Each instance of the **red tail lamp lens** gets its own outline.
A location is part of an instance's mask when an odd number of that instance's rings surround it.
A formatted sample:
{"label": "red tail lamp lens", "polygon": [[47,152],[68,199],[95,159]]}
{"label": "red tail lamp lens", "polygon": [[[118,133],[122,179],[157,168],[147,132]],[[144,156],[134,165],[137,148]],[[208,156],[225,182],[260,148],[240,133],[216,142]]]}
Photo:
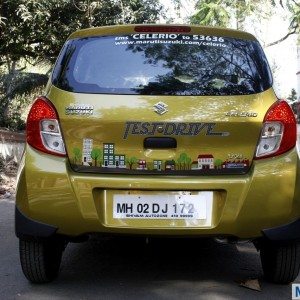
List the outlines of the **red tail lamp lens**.
{"label": "red tail lamp lens", "polygon": [[50,101],[43,97],[39,97],[33,104],[30,110],[27,118],[26,131],[26,135],[27,143],[34,148],[40,151],[50,154],[61,156],[66,156],[65,148],[63,140],[61,134],[57,112],[53,106]]}
{"label": "red tail lamp lens", "polygon": [[294,114],[291,108],[286,101],[280,100],[272,105],[269,109],[264,119],[263,129],[261,135],[259,143],[257,147],[256,155],[256,159],[276,156],[284,153],[290,150],[295,147],[296,143],[297,135],[296,122]]}

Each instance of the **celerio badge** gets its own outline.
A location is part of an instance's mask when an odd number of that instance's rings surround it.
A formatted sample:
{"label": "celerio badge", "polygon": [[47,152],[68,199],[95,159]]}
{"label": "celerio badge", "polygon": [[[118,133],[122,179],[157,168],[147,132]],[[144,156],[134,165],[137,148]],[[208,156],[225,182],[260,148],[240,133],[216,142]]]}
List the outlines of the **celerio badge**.
{"label": "celerio badge", "polygon": [[162,115],[167,112],[168,112],[168,108],[167,110],[168,105],[160,101],[161,102],[156,103],[153,107],[154,107],[154,111],[158,114]]}

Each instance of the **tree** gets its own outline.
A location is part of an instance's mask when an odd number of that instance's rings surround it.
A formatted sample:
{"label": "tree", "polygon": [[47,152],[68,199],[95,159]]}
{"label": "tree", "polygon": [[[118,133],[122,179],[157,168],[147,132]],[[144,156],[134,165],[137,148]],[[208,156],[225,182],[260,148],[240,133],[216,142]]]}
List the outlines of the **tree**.
{"label": "tree", "polygon": [[289,102],[295,102],[297,99],[297,94],[295,89],[293,87],[290,94],[287,98],[288,101],[289,99]]}
{"label": "tree", "polygon": [[122,0],[118,1],[112,0],[107,1],[49,0],[1,0],[0,5],[0,72],[2,68],[6,77],[6,83],[2,85],[0,93],[1,112],[0,115],[0,126],[5,126],[5,121],[8,115],[8,107],[14,96],[14,86],[19,74],[25,70],[26,64],[49,64],[49,69],[54,62],[67,37],[76,30],[92,26],[98,26],[129,23],[144,23],[155,22],[162,13],[162,8],[158,0]]}
{"label": "tree", "polygon": [[[21,110],[31,100],[32,96],[28,94],[32,91],[41,92],[41,90],[46,84],[48,80],[48,76],[41,74],[35,73],[23,72],[16,70],[8,74],[0,74],[0,126],[9,128],[14,129],[14,123],[12,119],[12,114],[16,114],[21,115]],[[26,125],[20,123],[18,127],[22,127]],[[19,122],[21,122],[20,117],[19,118]],[[16,101],[12,101],[15,99]]]}
{"label": "tree", "polygon": [[[93,148],[91,152],[91,157],[95,162],[95,166],[97,166],[98,157],[99,159],[102,155],[102,151],[101,150],[97,148]],[[100,164],[101,166],[101,161]]]}
{"label": "tree", "polygon": [[259,21],[262,18],[269,18],[275,10],[273,9],[280,7],[287,10],[291,15],[288,31],[283,37],[264,46],[266,47],[273,46],[283,41],[293,34],[300,34],[300,4],[295,0],[281,0],[277,1],[273,0],[199,0],[195,7],[197,11],[190,19],[191,24],[207,25],[212,26],[231,27],[243,30],[245,22],[250,16]]}
{"label": "tree", "polygon": [[39,61],[47,61],[54,62],[67,36],[74,31],[81,27],[80,15],[70,0],[42,0],[38,1],[32,0],[3,0],[0,5],[0,17],[4,20],[1,24],[0,49],[0,55],[2,64],[6,64],[9,73],[14,68],[13,64],[18,64],[22,58],[29,63],[36,63]]}
{"label": "tree", "polygon": [[131,158],[127,158],[126,161],[126,162],[129,166],[130,170],[131,170],[133,165],[137,163],[137,161],[138,161],[136,157],[129,157]]}
{"label": "tree", "polygon": [[193,24],[217,26],[227,27],[229,23],[230,19],[230,14],[229,10],[228,1],[214,0],[206,0],[202,1],[197,2],[195,7],[198,11],[190,18],[190,22]]}
{"label": "tree", "polygon": [[74,163],[77,164],[75,163],[80,162],[82,154],[80,149],[79,148],[75,148],[73,149],[74,159]]}
{"label": "tree", "polygon": [[[191,24],[197,24],[213,26],[229,27],[233,24],[236,24],[233,27],[239,30],[243,30],[246,18],[255,14],[257,18],[265,17],[269,16],[269,5],[274,6],[275,4],[274,0],[201,0],[197,2],[195,7],[198,11],[190,18]],[[262,6],[265,9],[261,9]]]}
{"label": "tree", "polygon": [[163,14],[162,6],[158,0],[119,0],[115,1],[111,0],[109,1],[73,0],[73,3],[76,8],[82,15],[82,21],[83,27],[101,26],[105,25],[122,24],[147,23],[155,23],[158,19],[159,16]]}
{"label": "tree", "polygon": [[181,170],[182,168],[182,162],[183,164],[182,158],[180,155],[178,159],[177,158],[177,163],[179,167],[177,169]]}
{"label": "tree", "polygon": [[[51,0],[3,0],[0,5],[0,24],[1,28],[0,45],[0,56],[6,58],[0,60],[2,64],[8,60],[12,62],[18,62],[21,58],[30,59],[46,59],[53,63],[55,60],[66,38],[73,32],[79,29],[88,27],[110,25],[126,23],[144,23],[155,22],[161,14],[162,8],[158,0],[145,0],[99,1]],[[78,3],[82,4],[79,8]]]}
{"label": "tree", "polygon": [[190,169],[192,161],[192,159],[190,157],[186,156],[185,163],[187,167],[187,169]]}
{"label": "tree", "polygon": [[178,159],[177,158],[177,162],[179,165],[179,169],[181,170],[183,166],[184,171],[186,168],[186,166],[189,166],[191,162],[192,161],[190,157],[188,157],[186,153],[181,153]]}
{"label": "tree", "polygon": [[[287,33],[279,39],[270,43],[265,46],[269,47],[277,44],[282,42],[287,39],[290,35],[297,34],[299,35],[300,31],[300,4],[298,3],[294,0],[281,0],[279,1],[281,6],[281,7],[285,9],[291,13],[289,28]],[[298,38],[298,45],[299,43],[299,36]],[[297,49],[297,50],[299,54],[299,49]]]}
{"label": "tree", "polygon": [[296,116],[297,120],[299,120],[300,104],[299,100],[298,102],[297,99],[297,94],[295,89],[293,88],[291,91],[290,95],[287,98],[288,101],[289,99],[289,105],[290,103],[292,110],[293,108],[293,111]]}
{"label": "tree", "polygon": [[218,170],[219,169],[222,167],[223,161],[220,159],[216,159],[215,162],[215,166]]}
{"label": "tree", "polygon": [[0,39],[0,66],[5,71],[2,75],[0,87],[0,126],[7,126],[9,111],[9,106],[16,94],[24,94],[29,93],[32,89],[44,84],[49,79],[45,75],[24,73],[27,64],[37,64],[41,62],[53,62],[62,45],[62,41],[65,37],[62,32],[70,33],[70,31],[77,29],[75,19],[77,15],[72,15],[72,8],[68,7],[69,1],[63,0],[62,1],[46,0],[37,1],[33,0],[5,0],[0,2],[0,28],[1,32]]}

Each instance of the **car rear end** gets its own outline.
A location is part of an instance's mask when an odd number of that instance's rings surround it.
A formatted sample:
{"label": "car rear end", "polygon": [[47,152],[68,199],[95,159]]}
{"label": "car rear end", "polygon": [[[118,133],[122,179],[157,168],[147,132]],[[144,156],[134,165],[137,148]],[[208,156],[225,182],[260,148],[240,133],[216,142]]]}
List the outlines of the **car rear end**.
{"label": "car rear end", "polygon": [[19,174],[16,213],[16,233],[22,239],[39,238],[48,239],[54,236],[74,238],[90,233],[193,236],[217,236],[268,241],[268,245],[276,241],[294,242],[298,239],[299,197],[298,155],[296,149],[296,125],[293,113],[286,102],[278,100],[272,88],[272,78],[267,61],[259,44],[252,35],[238,31],[192,26],[125,25],[82,30],[70,36],[58,59],[44,97],[37,98],[29,114],[27,125],[27,144]]}

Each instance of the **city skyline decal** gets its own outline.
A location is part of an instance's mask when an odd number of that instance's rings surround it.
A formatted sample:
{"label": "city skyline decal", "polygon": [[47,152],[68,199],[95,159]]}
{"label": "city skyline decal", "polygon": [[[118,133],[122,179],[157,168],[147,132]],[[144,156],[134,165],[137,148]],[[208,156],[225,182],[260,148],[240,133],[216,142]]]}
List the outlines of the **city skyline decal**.
{"label": "city skyline decal", "polygon": [[101,147],[95,146],[92,138],[84,138],[82,142],[82,149],[75,147],[72,151],[71,164],[75,166],[81,166],[85,169],[91,168],[96,171],[111,171],[118,170],[123,172],[126,171],[139,171],[143,172],[147,171],[162,172],[175,172],[190,171],[207,172],[215,170],[219,171],[219,172],[227,170],[248,170],[251,163],[249,159],[245,158],[232,160],[215,157],[212,153],[199,153],[196,157],[184,152],[179,153],[177,157],[173,159],[164,160],[159,158],[151,159],[134,155],[129,155],[118,151],[115,143],[109,142],[103,142]]}

